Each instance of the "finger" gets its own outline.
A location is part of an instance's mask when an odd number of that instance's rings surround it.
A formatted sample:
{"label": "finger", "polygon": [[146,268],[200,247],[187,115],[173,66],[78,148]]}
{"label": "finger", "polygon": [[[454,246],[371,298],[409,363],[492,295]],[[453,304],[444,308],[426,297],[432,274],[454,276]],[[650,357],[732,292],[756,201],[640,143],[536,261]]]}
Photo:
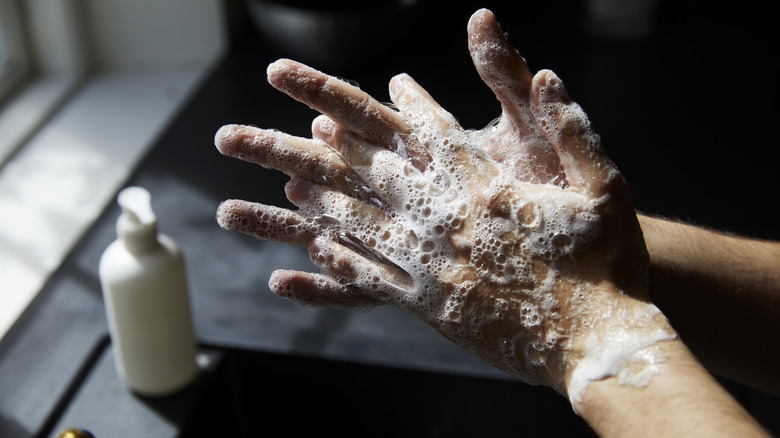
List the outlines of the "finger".
{"label": "finger", "polygon": [[300,175],[321,182],[330,182],[337,185],[342,186],[351,173],[350,169],[337,153],[321,141],[306,139],[271,130],[264,130],[248,126],[232,125],[226,125],[219,129],[215,137],[215,145],[222,154],[282,171],[290,175]]}
{"label": "finger", "polygon": [[[359,256],[360,260],[338,257],[336,262],[350,262],[344,265],[320,266],[326,273],[353,280],[357,274],[347,268],[353,266],[371,270],[378,269],[384,273],[382,278],[390,278],[395,285],[408,285],[411,280],[405,272],[391,259],[396,256],[404,257],[405,252],[419,244],[417,236],[407,232],[392,221],[388,215],[378,207],[367,204],[324,186],[312,183],[304,179],[294,178],[286,186],[288,198],[303,210],[308,212],[327,232],[321,234],[322,238],[348,252],[340,252],[334,255],[344,255]],[[318,248],[328,248],[332,252],[334,247],[320,239],[320,245],[309,244],[310,254]]]}
{"label": "finger", "polygon": [[557,152],[569,183],[572,187],[597,197],[609,190],[610,184],[619,173],[602,148],[599,137],[593,130],[587,116],[581,107],[572,101],[565,89],[561,80],[552,71],[544,70],[537,73],[534,78],[532,95],[533,101],[532,109],[540,127]]}
{"label": "finger", "polygon": [[336,151],[340,153],[339,143],[337,140],[343,135],[344,129],[329,117],[325,115],[319,115],[312,121],[312,134],[313,138],[323,141]]}
{"label": "finger", "polygon": [[368,198],[373,199],[373,206],[367,203],[346,194],[323,185],[313,183],[303,178],[293,177],[285,187],[287,198],[294,204],[320,224],[341,228],[345,227],[366,232],[370,230],[381,226],[388,221],[388,217],[381,209],[383,203],[373,192],[367,193]]}
{"label": "finger", "polygon": [[268,80],[274,87],[332,119],[349,130],[390,150],[395,150],[399,134],[409,133],[409,128],[397,112],[382,104],[360,89],[341,80],[325,74],[295,61],[283,59],[270,64],[267,70]]}
{"label": "finger", "polygon": [[272,240],[299,246],[307,246],[322,230],[321,225],[309,217],[297,212],[273,206],[239,200],[228,200],[220,204],[217,213],[217,221],[224,230],[236,231],[255,236],[264,240]]}
{"label": "finger", "polygon": [[[405,228],[394,219],[403,213],[413,220],[416,214],[423,221],[434,212],[429,205],[422,202],[412,203],[412,199],[423,200],[423,198],[409,197],[402,199],[410,204],[400,207],[389,208],[387,213],[379,206],[369,205],[325,186],[314,184],[304,179],[294,178],[286,186],[288,198],[311,216],[313,220],[321,226],[323,231],[320,235],[325,235],[330,239],[338,243],[340,247],[347,248],[365,259],[386,267],[392,267],[399,273],[405,272],[396,264],[400,260],[409,260],[409,253],[415,251],[420,246],[420,238],[414,231]],[[406,278],[397,275],[397,279]],[[398,284],[409,282],[405,280]]]}
{"label": "finger", "polygon": [[324,273],[343,280],[353,287],[364,292],[378,301],[398,303],[405,294],[413,288],[414,284],[410,275],[396,265],[378,260],[374,257],[366,254],[363,250],[343,240],[336,241],[328,237],[320,236],[309,245],[309,252],[312,262]]}
{"label": "finger", "polygon": [[401,74],[391,80],[391,97],[409,122],[422,147],[431,155],[434,165],[428,167],[423,175],[414,179],[415,188],[424,190],[415,194],[423,194],[427,191],[432,194],[440,194],[452,187],[458,188],[467,181],[478,184],[494,176],[497,169],[490,160],[480,159],[490,152],[475,146],[469,135],[459,124],[453,115],[445,110],[418,84],[409,75]]}
{"label": "finger", "polygon": [[508,117],[519,131],[519,136],[523,137],[529,134],[535,127],[535,122],[532,118],[529,109],[531,84],[533,76],[523,58],[511,45],[502,31],[493,13],[485,8],[473,13],[467,26],[469,50],[474,64],[481,78],[496,96],[502,106],[504,117]]}
{"label": "finger", "polygon": [[322,274],[288,270],[275,270],[269,280],[269,287],[275,293],[298,304],[309,307],[325,307],[351,309],[366,311],[383,303],[375,298],[363,293],[351,286],[342,283],[332,277]]}
{"label": "finger", "polygon": [[403,157],[409,159],[415,167],[421,170],[426,167],[430,159],[411,133],[408,124],[396,111],[382,104],[363,91],[343,81],[291,60],[282,59],[270,64],[267,71],[269,81],[274,87],[327,116],[345,129],[354,133],[386,149],[397,153]]}
{"label": "finger", "polygon": [[[312,126],[313,137],[325,142],[329,147],[338,152],[344,162],[351,167],[359,167],[370,165],[371,157],[374,152],[383,148],[376,146],[369,141],[347,130],[325,115],[321,115],[314,119]],[[349,156],[357,149],[366,149],[367,151],[355,156]]]}
{"label": "finger", "polygon": [[474,64],[480,76],[499,100],[502,110],[502,115],[494,129],[478,131],[478,134],[486,134],[492,137],[488,144],[494,145],[485,149],[494,160],[507,164],[516,170],[518,178],[524,181],[546,183],[555,181],[560,178],[561,170],[555,151],[542,134],[530,109],[531,101],[530,94],[533,76],[523,58],[509,42],[492,12],[485,8],[474,13],[469,21],[468,28],[469,50]]}
{"label": "finger", "polygon": [[408,197],[411,184],[419,187],[421,173],[412,163],[399,155],[373,145],[355,134],[345,130],[325,116],[320,116],[315,121],[314,136],[328,143],[334,150],[338,150],[342,158],[350,167],[362,183],[354,185],[352,192],[344,192],[373,205],[380,205],[386,203],[397,208],[399,201]]}
{"label": "finger", "polygon": [[469,143],[468,137],[453,115],[440,106],[430,95],[430,94],[407,74],[401,74],[392,78],[390,85],[391,98],[408,121],[422,147],[427,150],[430,155],[441,161],[453,156],[452,151]]}

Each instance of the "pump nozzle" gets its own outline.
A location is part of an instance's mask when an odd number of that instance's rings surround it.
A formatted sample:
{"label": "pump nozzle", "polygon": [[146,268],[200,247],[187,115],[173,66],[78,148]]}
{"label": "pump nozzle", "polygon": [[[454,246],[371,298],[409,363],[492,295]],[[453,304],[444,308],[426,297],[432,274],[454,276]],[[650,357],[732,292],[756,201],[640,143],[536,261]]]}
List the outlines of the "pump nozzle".
{"label": "pump nozzle", "polygon": [[117,231],[117,235],[124,240],[129,249],[142,249],[156,243],[156,225],[157,219],[151,205],[151,194],[144,188],[135,186],[131,186],[124,189],[118,194],[117,201],[122,210],[116,225]]}
{"label": "pump nozzle", "polygon": [[151,206],[151,196],[149,192],[141,187],[134,186],[123,189],[118,196],[118,203],[122,210],[122,214],[127,215],[127,218],[131,223],[141,225],[148,225],[156,222],[156,217]]}

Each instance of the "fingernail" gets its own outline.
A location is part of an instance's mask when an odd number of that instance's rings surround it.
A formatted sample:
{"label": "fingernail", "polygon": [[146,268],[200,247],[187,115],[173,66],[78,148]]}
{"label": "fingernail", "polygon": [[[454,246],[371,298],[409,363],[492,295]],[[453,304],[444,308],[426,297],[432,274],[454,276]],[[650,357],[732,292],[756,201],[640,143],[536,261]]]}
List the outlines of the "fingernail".
{"label": "fingernail", "polygon": [[402,89],[407,85],[409,80],[410,80],[410,76],[406,73],[402,73],[395,76],[391,79],[389,86],[389,91],[394,95],[399,94]]}
{"label": "fingernail", "polygon": [[568,103],[570,98],[563,84],[563,82],[552,70],[543,70],[536,74],[543,74],[543,87],[546,91],[548,101]]}
{"label": "fingernail", "polygon": [[225,150],[226,144],[230,143],[230,140],[234,137],[237,130],[241,128],[239,127],[241,126],[232,124],[223,126],[219,129],[215,135],[214,141],[215,147],[221,152],[219,153],[225,154]]}
{"label": "fingernail", "polygon": [[333,134],[335,127],[335,122],[328,117],[324,115],[318,115],[314,120],[312,124],[312,132],[315,137],[327,142]]}
{"label": "fingernail", "polygon": [[305,201],[309,199],[314,186],[310,181],[302,178],[293,178],[286,186],[286,193],[289,200],[295,203],[296,202]]}
{"label": "fingernail", "polygon": [[273,79],[280,75],[281,72],[285,69],[283,63],[284,65],[284,60],[280,59],[269,64],[266,71],[268,81],[272,83]]}
{"label": "fingernail", "polygon": [[218,208],[216,214],[216,218],[217,222],[222,229],[227,230],[240,231],[246,228],[246,223],[241,219],[245,216],[240,213],[241,208],[244,203],[239,200],[226,200],[221,203]]}

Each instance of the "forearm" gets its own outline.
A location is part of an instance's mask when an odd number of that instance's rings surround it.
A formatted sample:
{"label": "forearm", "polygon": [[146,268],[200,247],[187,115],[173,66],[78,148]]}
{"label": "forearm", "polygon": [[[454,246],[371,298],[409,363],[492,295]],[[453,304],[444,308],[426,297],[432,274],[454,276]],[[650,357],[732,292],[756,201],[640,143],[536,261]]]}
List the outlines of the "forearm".
{"label": "forearm", "polygon": [[657,355],[663,358],[660,371],[647,386],[639,388],[620,384],[617,377],[611,377],[591,383],[580,402],[574,401],[574,405],[579,413],[601,437],[655,437],[659,436],[754,437],[768,436],[760,427],[703,368],[690,353],[680,339],[658,343],[654,347]]}
{"label": "forearm", "polygon": [[780,395],[780,378],[773,367],[777,355],[772,347],[780,314],[780,244],[737,237],[671,221],[638,215],[650,257],[650,297],[664,313],[688,346],[704,365],[714,373]]}
{"label": "forearm", "polygon": [[656,218],[639,214],[638,218],[646,239],[646,245],[650,254],[653,268],[660,272],[674,272],[681,278],[688,277],[691,281],[700,276],[717,279],[723,284],[722,288],[748,289],[758,295],[757,299],[777,299],[780,286],[780,243],[740,237],[670,220]]}

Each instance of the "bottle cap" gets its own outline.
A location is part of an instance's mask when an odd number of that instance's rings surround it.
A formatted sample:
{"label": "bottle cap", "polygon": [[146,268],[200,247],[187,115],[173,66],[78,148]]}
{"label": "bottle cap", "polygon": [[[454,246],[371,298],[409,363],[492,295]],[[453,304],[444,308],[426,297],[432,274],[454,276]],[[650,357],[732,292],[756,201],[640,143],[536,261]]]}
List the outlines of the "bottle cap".
{"label": "bottle cap", "polygon": [[134,252],[141,251],[148,249],[157,244],[157,219],[151,205],[151,195],[145,188],[134,186],[123,189],[118,195],[117,200],[122,211],[117,221],[116,228],[118,237],[123,240],[129,251]]}

